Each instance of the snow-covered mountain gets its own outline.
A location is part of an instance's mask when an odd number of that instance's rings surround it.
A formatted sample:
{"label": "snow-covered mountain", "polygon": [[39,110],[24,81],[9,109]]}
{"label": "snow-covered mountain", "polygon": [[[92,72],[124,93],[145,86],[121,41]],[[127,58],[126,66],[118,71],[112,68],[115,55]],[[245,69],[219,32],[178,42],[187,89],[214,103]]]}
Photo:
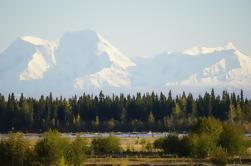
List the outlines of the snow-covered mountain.
{"label": "snow-covered mountain", "polygon": [[30,36],[20,37],[9,46],[0,56],[0,92],[5,94],[12,92],[19,93],[24,92],[25,94],[34,96],[51,92],[57,95],[63,95],[67,96],[75,94],[80,94],[84,92],[94,93],[103,90],[109,93],[116,92],[157,91],[167,91],[170,89],[179,91],[184,90],[195,92],[207,90],[213,88],[221,90],[223,89],[238,90],[241,88],[251,95],[251,57],[240,52],[231,42],[222,47],[211,48],[203,47],[194,47],[179,53],[162,53],[152,57],[146,58],[135,58],[133,61],[122,53],[99,34],[90,30],[66,33],[56,42],[54,42]]}
{"label": "snow-covered mountain", "polygon": [[57,46],[55,43],[51,42],[39,38],[28,36],[24,36],[26,37],[21,37],[17,39],[0,55],[0,89],[1,93],[7,93],[14,92],[18,93],[22,92],[31,92],[31,94],[36,91],[37,86],[42,81],[38,81],[45,77],[46,73],[56,65],[55,52],[54,52]]}
{"label": "snow-covered mountain", "polygon": [[186,50],[181,53],[162,53],[150,58],[138,58],[134,60],[137,65],[132,71],[133,86],[139,87],[142,89],[172,89],[180,91],[198,91],[202,92],[213,88],[221,90],[226,89],[233,91],[235,90],[244,89],[250,93],[251,87],[251,57],[248,56],[242,53],[231,43],[227,43],[224,47],[209,48],[205,47],[196,47]]}
{"label": "snow-covered mountain", "polygon": [[107,41],[102,36],[95,32],[90,30],[85,30],[85,31],[65,33],[58,42],[51,42],[41,39],[29,36],[19,38],[0,55],[0,91],[4,93],[13,92],[19,93],[23,92],[29,95],[37,95],[43,93],[48,93],[51,91],[59,95],[59,94],[68,95],[76,93],[81,93],[85,91],[98,91],[102,89],[117,88],[129,88],[131,85],[131,81],[129,78],[128,68],[135,66],[135,65],[128,57],[124,55]]}
{"label": "snow-covered mountain", "polygon": [[54,90],[61,92],[63,88],[68,91],[76,93],[81,92],[85,90],[91,91],[98,91],[102,89],[117,88],[121,88],[130,87],[131,82],[128,76],[128,68],[135,66],[135,65],[128,57],[124,55],[107,41],[100,35],[94,31],[86,30],[87,31],[65,33],[59,41],[58,46],[55,52],[56,56],[56,68],[52,69],[48,77],[48,81],[56,79],[55,85],[53,85]]}

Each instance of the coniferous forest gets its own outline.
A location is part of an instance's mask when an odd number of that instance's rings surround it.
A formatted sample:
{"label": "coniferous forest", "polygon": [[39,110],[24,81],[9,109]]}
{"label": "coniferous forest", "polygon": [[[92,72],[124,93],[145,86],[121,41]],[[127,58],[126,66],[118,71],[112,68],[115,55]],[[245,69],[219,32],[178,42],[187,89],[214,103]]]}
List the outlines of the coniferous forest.
{"label": "coniferous forest", "polygon": [[173,96],[170,90],[167,95],[152,92],[143,94],[139,93],[135,95],[126,95],[122,94],[118,95],[106,96],[102,91],[97,95],[84,94],[78,97],[77,96],[67,99],[60,97],[56,98],[51,94],[37,98],[24,97],[22,93],[20,97],[16,97],[15,94],[9,94],[7,99],[4,95],[0,95],[0,132],[18,131],[27,132],[43,132],[52,129],[56,129],[62,132],[74,132],[83,131],[96,132],[121,131],[125,132],[138,131],[186,131],[202,117],[214,117],[222,121],[233,122],[240,124],[246,131],[250,131],[251,121],[251,100],[244,97],[242,89],[239,94],[231,93],[223,91],[221,95],[216,95],[212,88],[211,92],[195,97],[191,94],[185,94]]}

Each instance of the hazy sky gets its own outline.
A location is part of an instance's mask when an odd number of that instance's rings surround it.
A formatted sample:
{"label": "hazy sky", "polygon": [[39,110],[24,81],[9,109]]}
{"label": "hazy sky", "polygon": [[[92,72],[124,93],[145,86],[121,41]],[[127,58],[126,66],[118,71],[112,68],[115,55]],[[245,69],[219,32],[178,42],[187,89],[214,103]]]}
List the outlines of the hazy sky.
{"label": "hazy sky", "polygon": [[98,32],[125,54],[129,56],[147,56],[159,53],[165,51],[180,51],[195,46],[220,46],[229,41],[233,42],[243,53],[251,56],[251,0],[122,0],[53,0],[0,0],[0,53],[12,42],[19,36],[28,35],[32,35],[51,40],[58,39],[65,31],[77,31],[87,29],[92,29]]}

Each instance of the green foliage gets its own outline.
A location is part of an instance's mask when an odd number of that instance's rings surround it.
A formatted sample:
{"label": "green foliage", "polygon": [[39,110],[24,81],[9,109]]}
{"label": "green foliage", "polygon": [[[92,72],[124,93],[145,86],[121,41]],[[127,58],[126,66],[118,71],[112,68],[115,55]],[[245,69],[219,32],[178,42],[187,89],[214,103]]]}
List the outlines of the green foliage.
{"label": "green foliage", "polygon": [[197,146],[196,144],[197,150],[197,155],[198,157],[202,157],[203,158],[208,157],[212,155],[217,145],[216,144],[215,140],[212,139],[212,136],[206,133],[204,133],[196,136],[198,137],[197,140]]}
{"label": "green foliage", "polygon": [[151,152],[153,151],[153,144],[149,142],[147,142],[145,147],[146,151]]}
{"label": "green foliage", "polygon": [[163,147],[163,143],[165,139],[165,137],[161,137],[157,139],[156,139],[153,144],[154,148],[157,149],[162,149]]}
{"label": "green foliage", "polygon": [[60,159],[64,156],[64,153],[67,148],[69,145],[69,141],[64,138],[62,138],[58,132],[50,130],[49,132],[45,134],[44,138],[39,141],[38,142],[35,147],[35,151],[38,157],[40,162],[46,165],[50,165],[58,163]]}
{"label": "green foliage", "polygon": [[223,130],[224,129],[220,137],[220,145],[227,150],[228,154],[233,156],[235,155],[239,155],[243,153],[245,149],[245,145],[244,134],[242,130],[238,125],[234,124],[230,123],[232,124],[227,124],[223,126]]}
{"label": "green foliage", "polygon": [[211,156],[214,152],[214,151],[217,146],[220,135],[221,134],[223,130],[222,123],[218,120],[212,117],[207,117],[209,118],[202,118],[198,119],[198,121],[194,126],[192,130],[192,134],[185,138],[183,138],[184,144],[184,150],[185,148],[184,154],[188,154],[191,156],[203,157],[202,158]]}
{"label": "green foliage", "polygon": [[151,127],[154,123],[155,121],[155,118],[152,112],[150,112],[148,118],[148,123]]}
{"label": "green foliage", "polygon": [[220,121],[212,117],[208,117],[210,118],[203,118],[199,119],[195,126],[194,127],[192,131],[193,133],[200,134],[207,134],[211,136],[212,138],[213,139],[218,140],[220,136],[221,132],[222,134],[223,129],[222,125]]}
{"label": "green foliage", "polygon": [[88,148],[87,145],[87,140],[83,138],[80,137],[80,135],[77,135],[77,136],[73,142],[67,147],[65,155],[66,161],[69,164],[71,164],[75,166],[80,166],[86,158],[85,153],[86,153]]}
{"label": "green foliage", "polygon": [[164,151],[165,152],[171,154],[179,154],[180,148],[179,150],[180,146],[179,148],[180,144],[180,141],[178,136],[174,134],[171,134],[164,138],[162,145],[162,147]]}
{"label": "green foliage", "polygon": [[139,144],[143,145],[146,144],[146,141],[143,137],[139,142]]}
{"label": "green foliage", "polygon": [[[205,158],[211,159],[213,164],[218,165],[225,165],[228,161],[229,157],[240,156],[251,144],[245,140],[243,132],[238,125],[230,123],[222,124],[215,120],[209,119],[198,120],[198,123],[203,125],[207,124],[210,126],[197,126],[197,130],[185,136],[179,137],[174,134],[170,134],[169,136],[156,139],[153,143],[145,139],[141,139],[136,142],[143,146],[142,150],[145,151],[153,152],[153,148],[162,149],[164,153],[182,156]],[[85,154],[90,150],[87,144],[87,140],[78,136],[71,142],[64,138],[62,138],[58,132],[50,130],[47,134],[36,143],[34,148],[31,147],[28,141],[23,138],[22,134],[18,133],[11,133],[8,138],[0,141],[0,166],[9,166],[7,165],[16,166],[46,166],[53,165],[58,166],[69,165],[80,166],[84,161],[86,157]],[[117,153],[121,153],[120,139],[117,137],[110,136],[106,137],[97,137],[92,140],[91,145],[93,152],[99,155]],[[222,127],[222,131],[218,138],[217,129]],[[210,131],[213,133],[211,136]]]}
{"label": "green foliage", "polygon": [[212,163],[215,165],[219,166],[223,166],[227,165],[228,159],[228,155],[225,149],[221,148],[222,147],[217,147],[214,152],[212,158]]}
{"label": "green foliage", "polygon": [[[154,147],[159,149],[163,149],[165,153],[178,155],[183,156],[199,157],[202,158],[213,157],[213,161],[216,163],[220,163],[224,164],[226,159],[225,156],[230,155],[230,156],[241,155],[247,148],[248,143],[244,138],[244,133],[238,125],[230,123],[223,125],[220,121],[210,117],[206,118],[199,119],[197,123],[194,127],[191,133],[184,137],[180,138],[176,135],[170,135],[166,137],[157,139],[154,143]],[[222,160],[214,155],[216,154],[222,155]]]}
{"label": "green foliage", "polygon": [[66,166],[64,157],[62,156],[58,161],[56,164],[56,166]]}
{"label": "green foliage", "polygon": [[210,94],[206,92],[204,95],[200,95],[195,99],[191,93],[187,95],[184,93],[180,96],[172,97],[171,90],[167,97],[162,93],[158,94],[153,92],[149,93],[130,95],[125,96],[124,94],[119,95],[105,96],[101,91],[99,95],[85,94],[79,97],[75,96],[66,100],[62,97],[54,99],[51,92],[49,96],[42,96],[38,99],[32,98],[26,98],[22,93],[19,99],[13,93],[9,95],[7,99],[0,93],[0,132],[16,131],[35,132],[48,131],[50,128],[65,132],[90,131],[153,131],[181,131],[188,130],[196,121],[196,119],[208,117],[212,116],[223,121],[236,122],[240,124],[251,120],[251,101],[244,98],[243,91],[238,95],[224,91],[221,96],[216,96],[213,89]]}
{"label": "green foliage", "polygon": [[200,157],[205,158],[203,157],[208,157],[212,154],[213,154],[215,147],[216,149],[216,144],[214,140],[213,140],[211,136],[205,133],[203,133],[199,135],[197,134],[193,134],[180,138],[176,135],[170,135],[166,137],[162,138],[154,142],[155,147],[161,147],[165,153],[170,154],[172,154],[182,156]]}
{"label": "green foliage", "polygon": [[197,134],[191,134],[187,136],[185,136],[181,139],[180,148],[179,154],[182,156],[187,156],[196,157],[198,154],[198,142],[197,144],[199,137]]}
{"label": "green foliage", "polygon": [[153,150],[153,145],[150,141],[143,138],[137,142],[135,142],[141,145],[141,150],[144,151],[148,151],[149,152]]}
{"label": "green foliage", "polygon": [[95,153],[102,154],[107,154],[119,152],[121,151],[120,143],[120,139],[117,137],[111,136],[107,136],[109,137],[97,137],[92,140],[92,149],[93,149]]}
{"label": "green foliage", "polygon": [[114,119],[113,118],[109,120],[108,119],[107,126],[108,130],[109,128],[109,131],[111,131],[115,128],[116,124]]}
{"label": "green foliage", "polygon": [[23,166],[31,164],[29,162],[32,156],[30,156],[30,151],[28,143],[24,139],[22,134],[20,133],[12,133],[8,136],[10,137],[6,140],[2,140],[0,143],[0,165]]}

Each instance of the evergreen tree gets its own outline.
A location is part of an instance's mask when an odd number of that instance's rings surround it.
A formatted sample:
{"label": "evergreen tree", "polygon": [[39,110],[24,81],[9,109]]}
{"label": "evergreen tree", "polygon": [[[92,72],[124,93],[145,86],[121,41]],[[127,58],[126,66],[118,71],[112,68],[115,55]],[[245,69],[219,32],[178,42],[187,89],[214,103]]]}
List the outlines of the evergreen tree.
{"label": "evergreen tree", "polygon": [[[243,90],[239,96],[234,93],[230,94],[224,90],[221,96],[215,94],[214,89],[212,89],[210,94],[206,92],[204,96],[199,95],[199,97],[195,99],[192,94],[188,94],[188,96],[184,93],[173,100],[171,90],[166,97],[164,93],[158,94],[154,92],[150,93],[138,93],[135,95],[127,95],[126,97],[122,94],[119,95],[105,96],[102,91],[97,95],[90,95],[84,94],[78,97],[76,95],[71,98],[65,99],[63,97],[53,98],[52,93],[47,96],[42,95],[39,99],[33,98],[26,98],[23,94],[17,99],[13,93],[9,94],[7,101],[0,93],[0,131],[7,132],[12,130],[36,132],[48,131],[50,128],[62,131],[108,131],[112,130],[129,131],[138,130],[143,131],[148,130],[163,131],[171,129],[184,130],[188,130],[191,125],[200,117],[214,117],[224,121],[228,120],[234,122],[246,125],[251,119],[251,100],[245,99],[244,101]],[[149,117],[154,118],[154,122],[149,122]]]}

